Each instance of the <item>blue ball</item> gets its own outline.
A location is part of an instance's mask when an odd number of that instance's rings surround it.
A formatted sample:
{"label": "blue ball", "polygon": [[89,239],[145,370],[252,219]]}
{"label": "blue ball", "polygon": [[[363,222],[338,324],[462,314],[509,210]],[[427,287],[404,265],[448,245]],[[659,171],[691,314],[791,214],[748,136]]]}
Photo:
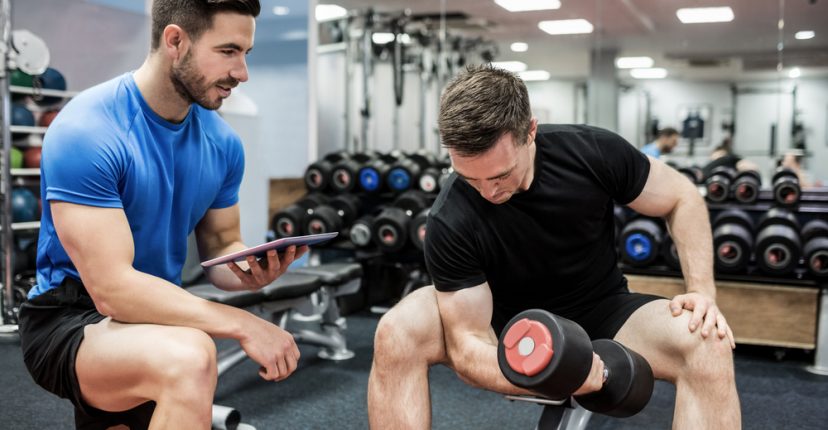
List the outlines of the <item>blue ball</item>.
{"label": "blue ball", "polygon": [[[36,82],[39,82],[40,88],[53,90],[66,91],[67,85],[65,78],[58,70],[50,67],[42,74],[36,77]],[[59,102],[63,99],[59,97],[34,97],[36,103],[40,105],[51,105]]]}
{"label": "blue ball", "polygon": [[12,207],[12,218],[13,222],[23,222],[36,221],[38,214],[38,203],[37,198],[28,188],[14,188],[12,191],[11,201]]}

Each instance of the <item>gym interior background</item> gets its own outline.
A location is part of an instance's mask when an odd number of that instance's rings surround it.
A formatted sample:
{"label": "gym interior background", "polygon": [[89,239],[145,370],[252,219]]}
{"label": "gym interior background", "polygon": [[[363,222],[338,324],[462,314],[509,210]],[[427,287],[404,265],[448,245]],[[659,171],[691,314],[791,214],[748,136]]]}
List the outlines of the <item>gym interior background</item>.
{"label": "gym interior background", "polygon": [[[527,84],[534,113],[541,123],[584,123],[612,129],[638,148],[652,141],[658,128],[675,127],[681,134],[677,148],[661,158],[684,171],[707,197],[715,228],[729,227],[716,236],[719,300],[737,335],[736,374],[746,428],[826,428],[828,411],[828,247],[828,113],[828,0],[560,0],[525,2],[550,5],[548,10],[510,11],[495,0],[341,0],[337,1],[263,0],[254,49],[248,59],[250,77],[219,110],[242,137],[247,157],[241,199],[243,240],[249,244],[305,232],[340,231],[340,241],[316,249],[290,281],[301,287],[290,295],[244,298],[221,296],[199,284],[198,264],[187,265],[184,278],[197,295],[266,311],[297,334],[303,355],[299,371],[283,383],[266,383],[258,378],[254,364],[233,353],[233,345],[219,344],[227,367],[221,374],[215,403],[237,409],[244,422],[259,428],[367,428],[365,392],[378,316],[407,292],[430,282],[422,263],[423,216],[450,167],[439,144],[436,119],[440,90],[464,65],[490,62],[520,73]],[[8,341],[0,344],[0,426],[4,428],[71,428],[71,405],[36,387],[25,370],[14,335],[16,305],[29,284],[37,220],[39,146],[50,118],[73,94],[140,65],[149,47],[149,0],[15,0],[10,3],[12,30],[29,30],[48,46],[50,72],[27,84],[12,80],[11,142],[5,142],[3,194],[13,201],[3,213],[4,260],[3,332]],[[434,428],[534,428],[542,407],[466,387],[446,368],[431,371]],[[621,263],[634,288],[672,296],[682,283],[662,224],[618,207],[616,221]],[[675,389],[658,382],[652,400],[640,414],[623,420],[594,414],[586,428],[669,428]],[[758,177],[727,171],[701,172],[712,151],[729,137],[735,153],[756,165]],[[716,23],[683,23],[677,10],[692,7],[728,7]],[[800,171],[777,170],[786,155]]]}

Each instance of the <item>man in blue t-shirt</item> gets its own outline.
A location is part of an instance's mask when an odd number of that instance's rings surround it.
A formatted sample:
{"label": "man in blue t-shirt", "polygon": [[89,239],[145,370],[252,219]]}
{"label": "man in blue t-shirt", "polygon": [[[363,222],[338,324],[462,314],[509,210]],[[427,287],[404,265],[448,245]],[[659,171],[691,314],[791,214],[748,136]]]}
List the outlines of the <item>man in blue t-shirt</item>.
{"label": "man in blue t-shirt", "polygon": [[[259,0],[155,0],[152,7],[152,48],[142,67],[83,92],[66,105],[45,135],[41,187],[44,204],[37,259],[37,285],[20,311],[20,334],[25,363],[37,384],[73,403],[78,428],[103,428],[123,424],[133,428],[163,428],[210,427],[212,402],[217,378],[215,346],[211,337],[237,339],[248,356],[261,365],[260,375],[267,380],[282,380],[295,370],[300,353],[291,335],[275,325],[243,310],[199,299],[179,287],[188,234],[195,231],[200,257],[206,259],[247,248],[241,241],[238,196],[245,161],[239,137],[215,112],[236,85],[249,79],[245,57],[253,46],[255,18],[260,12]],[[245,262],[206,269],[211,283],[225,290],[259,289],[278,278],[304,249],[290,249],[280,258],[273,250],[260,262],[252,257]]]}
{"label": "man in blue t-shirt", "polygon": [[667,127],[660,130],[657,135],[656,140],[642,147],[641,152],[658,160],[662,154],[667,154],[671,153],[678,143],[679,134],[677,130],[671,127]]}

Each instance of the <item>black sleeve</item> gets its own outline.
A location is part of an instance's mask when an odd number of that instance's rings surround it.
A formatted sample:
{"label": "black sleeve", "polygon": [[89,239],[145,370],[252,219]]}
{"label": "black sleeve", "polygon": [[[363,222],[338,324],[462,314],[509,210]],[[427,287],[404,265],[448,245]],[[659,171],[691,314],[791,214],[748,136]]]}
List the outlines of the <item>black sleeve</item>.
{"label": "black sleeve", "polygon": [[430,274],[435,287],[439,291],[454,291],[477,286],[486,282],[486,277],[474,251],[476,248],[473,235],[463,232],[456,228],[452,228],[439,218],[435,218],[430,215],[427,222],[425,243],[424,248],[426,267]]}
{"label": "black sleeve", "polygon": [[639,196],[645,185],[649,174],[650,166],[649,159],[636,148],[619,135],[603,129],[594,128],[593,139],[594,150],[592,154],[596,157],[589,161],[598,180],[611,197],[618,203],[624,205],[630,203]]}

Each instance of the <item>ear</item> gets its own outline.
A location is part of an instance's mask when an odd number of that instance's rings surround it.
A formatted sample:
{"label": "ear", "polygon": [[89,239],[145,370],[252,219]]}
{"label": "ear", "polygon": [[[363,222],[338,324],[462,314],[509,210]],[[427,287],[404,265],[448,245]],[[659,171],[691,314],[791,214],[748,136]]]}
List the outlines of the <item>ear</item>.
{"label": "ear", "polygon": [[173,60],[177,60],[181,58],[188,48],[189,44],[189,38],[186,32],[179,26],[174,24],[170,24],[165,27],[162,36],[162,48],[166,51],[167,57]]}
{"label": "ear", "polygon": [[538,122],[537,118],[533,117],[532,117],[530,121],[530,127],[528,135],[528,143],[534,142],[537,131]]}

